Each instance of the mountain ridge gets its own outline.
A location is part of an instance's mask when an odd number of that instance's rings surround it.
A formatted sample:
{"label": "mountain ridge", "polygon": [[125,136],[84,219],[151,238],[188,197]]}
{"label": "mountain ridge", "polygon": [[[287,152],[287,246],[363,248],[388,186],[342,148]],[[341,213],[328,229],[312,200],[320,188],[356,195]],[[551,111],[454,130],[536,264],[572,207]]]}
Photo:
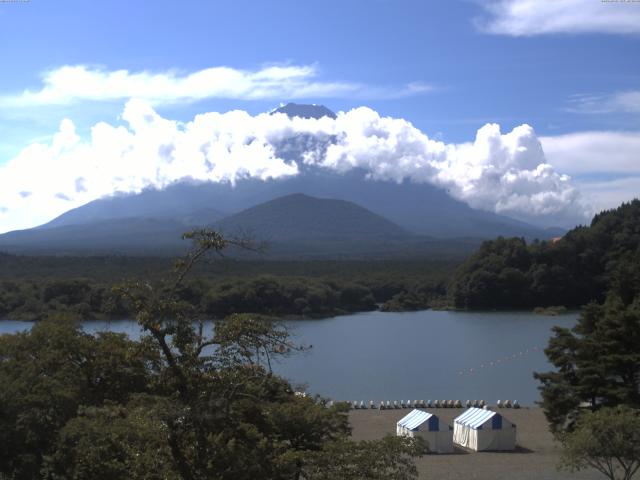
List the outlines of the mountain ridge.
{"label": "mountain ridge", "polygon": [[[90,255],[117,254],[149,256],[182,254],[189,244],[181,240],[183,232],[192,228],[211,227],[230,237],[239,237],[253,241],[258,244],[267,243],[266,257],[275,259],[294,258],[302,259],[319,258],[344,259],[355,258],[366,259],[441,256],[462,258],[481,243],[476,239],[440,240],[414,234],[383,217],[352,202],[342,200],[319,198],[300,193],[296,193],[277,198],[254,206],[222,219],[188,227],[182,222],[170,219],[138,218],[114,218],[79,224],[65,225],[11,232],[0,236],[0,249],[11,253],[59,255]],[[232,249],[232,254],[255,259],[255,254]]]}
{"label": "mountain ridge", "polygon": [[218,219],[279,197],[294,193],[302,192],[315,197],[350,201],[386,218],[412,233],[440,238],[468,237],[489,239],[499,236],[522,236],[526,238],[550,238],[563,233],[558,230],[549,231],[526,223],[490,212],[473,209],[467,205],[452,198],[444,191],[430,185],[407,182],[400,183],[370,180],[366,178],[364,172],[356,170],[342,174],[335,173],[316,167],[296,176],[280,179],[263,180],[252,178],[240,179],[233,184],[226,182],[217,183],[185,181],[172,184],[162,190],[146,189],[137,194],[117,196],[95,200],[85,205],[68,211],[38,228],[90,223],[94,220],[131,217],[176,219],[187,216],[198,210],[209,208],[219,212]]}

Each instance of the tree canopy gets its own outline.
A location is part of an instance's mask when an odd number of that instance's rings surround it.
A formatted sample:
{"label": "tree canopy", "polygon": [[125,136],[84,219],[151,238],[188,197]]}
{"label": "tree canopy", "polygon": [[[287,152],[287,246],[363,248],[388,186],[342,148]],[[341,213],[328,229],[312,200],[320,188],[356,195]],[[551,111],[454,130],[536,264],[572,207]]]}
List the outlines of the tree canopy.
{"label": "tree canopy", "polygon": [[595,216],[589,226],[580,226],[570,231],[563,237],[554,241],[536,241],[530,244],[519,238],[501,238],[483,243],[478,251],[459,267],[454,275],[448,293],[451,301],[457,308],[484,309],[499,309],[545,307],[559,305],[578,307],[594,302],[602,303],[618,266],[628,263],[636,256],[640,245],[640,200],[635,200],[612,210],[603,212]]}
{"label": "tree canopy", "polygon": [[594,413],[586,413],[580,419],[575,430],[562,436],[563,449],[562,460],[562,467],[570,471],[577,471],[590,467],[596,469],[611,480],[630,480],[640,468],[640,410],[625,407],[604,408]]}
{"label": "tree canopy", "polygon": [[[446,284],[455,264],[444,262],[339,261],[322,263],[313,261],[293,262],[261,262],[241,261],[225,259],[203,259],[183,282],[176,295],[200,310],[210,318],[223,318],[232,313],[254,313],[292,318],[319,318],[376,309],[379,304],[386,310],[413,310],[443,304],[446,297]],[[114,294],[112,287],[121,283],[123,277],[151,282],[163,278],[167,271],[166,259],[129,258],[129,268],[124,267],[122,257],[72,257],[56,258],[17,257],[0,254],[0,319],[36,321],[51,315],[64,314],[83,320],[132,318],[136,313],[130,304]]]}

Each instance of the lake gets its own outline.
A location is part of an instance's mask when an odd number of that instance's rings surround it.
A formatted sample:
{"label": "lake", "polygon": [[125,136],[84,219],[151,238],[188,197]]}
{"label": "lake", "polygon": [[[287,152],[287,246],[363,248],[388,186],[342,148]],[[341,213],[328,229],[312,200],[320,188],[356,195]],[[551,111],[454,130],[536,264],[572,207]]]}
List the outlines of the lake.
{"label": "lake", "polygon": [[[522,405],[532,405],[538,398],[537,383],[532,376],[533,371],[547,371],[550,367],[543,352],[554,325],[569,327],[575,324],[578,314],[572,313],[555,317],[540,316],[527,312],[455,312],[430,310],[415,312],[367,312],[320,320],[303,320],[286,322],[298,343],[313,346],[309,351],[283,360],[274,366],[275,370],[296,384],[308,384],[308,391],[338,400],[368,400],[445,399],[482,399],[493,404],[498,399],[518,400]],[[126,333],[134,339],[141,333],[135,321],[109,321],[88,321],[84,323],[85,331],[92,332],[107,330]],[[30,328],[30,323],[0,320],[0,333],[9,333]]]}

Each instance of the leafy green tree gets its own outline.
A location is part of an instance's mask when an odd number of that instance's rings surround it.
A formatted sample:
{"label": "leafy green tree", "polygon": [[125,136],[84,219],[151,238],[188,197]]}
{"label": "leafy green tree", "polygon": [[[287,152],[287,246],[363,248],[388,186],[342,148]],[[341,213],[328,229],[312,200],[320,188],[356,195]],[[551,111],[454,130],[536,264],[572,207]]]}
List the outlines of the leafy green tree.
{"label": "leafy green tree", "polygon": [[76,415],[80,406],[100,405],[105,401],[126,402],[130,395],[146,390],[151,366],[155,362],[156,356],[122,334],[104,333],[95,337],[84,333],[76,323],[63,316],[37,323],[29,332],[0,336],[0,434],[0,471],[13,479],[36,479],[45,456],[54,450],[59,430]]}
{"label": "leafy green tree", "polygon": [[161,419],[156,416],[157,408],[149,409],[148,398],[135,399],[124,406],[108,402],[102,407],[80,407],[77,416],[68,421],[58,434],[55,450],[44,458],[42,470],[43,478],[62,479],[80,479],[107,480],[128,478],[134,480],[176,480],[180,478],[170,462],[171,457],[166,440],[166,429]]}
{"label": "leafy green tree", "polygon": [[593,413],[585,412],[578,421],[575,429],[570,433],[562,435],[563,450],[562,454],[561,467],[570,471],[576,471],[591,467],[597,470],[611,480],[630,480],[640,468],[640,410],[624,407],[609,408],[605,407]]}
{"label": "leafy green tree", "polygon": [[308,480],[359,480],[363,479],[388,480],[408,480],[416,478],[418,474],[413,458],[422,454],[425,450],[424,439],[403,437],[386,436],[380,441],[344,442],[336,442],[327,444],[322,450],[312,453],[304,468],[304,478]]}

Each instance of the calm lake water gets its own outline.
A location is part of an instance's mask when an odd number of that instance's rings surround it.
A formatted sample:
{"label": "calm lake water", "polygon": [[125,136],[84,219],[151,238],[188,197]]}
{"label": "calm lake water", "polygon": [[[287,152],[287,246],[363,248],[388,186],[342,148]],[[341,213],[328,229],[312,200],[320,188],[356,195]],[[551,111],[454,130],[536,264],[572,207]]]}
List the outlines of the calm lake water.
{"label": "calm lake water", "polygon": [[[313,346],[308,352],[287,358],[274,366],[275,370],[296,384],[308,384],[308,391],[338,400],[368,400],[445,399],[482,399],[492,403],[499,399],[517,400],[524,405],[530,405],[538,399],[537,383],[532,376],[533,371],[547,371],[550,367],[543,352],[554,325],[569,327],[576,323],[577,313],[554,317],[541,316],[522,312],[497,313],[421,311],[406,313],[370,312],[319,320],[292,321],[287,323],[297,343]],[[87,332],[106,330],[126,333],[135,339],[140,336],[138,325],[132,321],[118,321],[108,322],[88,321],[83,324]],[[0,333],[10,333],[31,328],[29,323],[0,320]]]}

